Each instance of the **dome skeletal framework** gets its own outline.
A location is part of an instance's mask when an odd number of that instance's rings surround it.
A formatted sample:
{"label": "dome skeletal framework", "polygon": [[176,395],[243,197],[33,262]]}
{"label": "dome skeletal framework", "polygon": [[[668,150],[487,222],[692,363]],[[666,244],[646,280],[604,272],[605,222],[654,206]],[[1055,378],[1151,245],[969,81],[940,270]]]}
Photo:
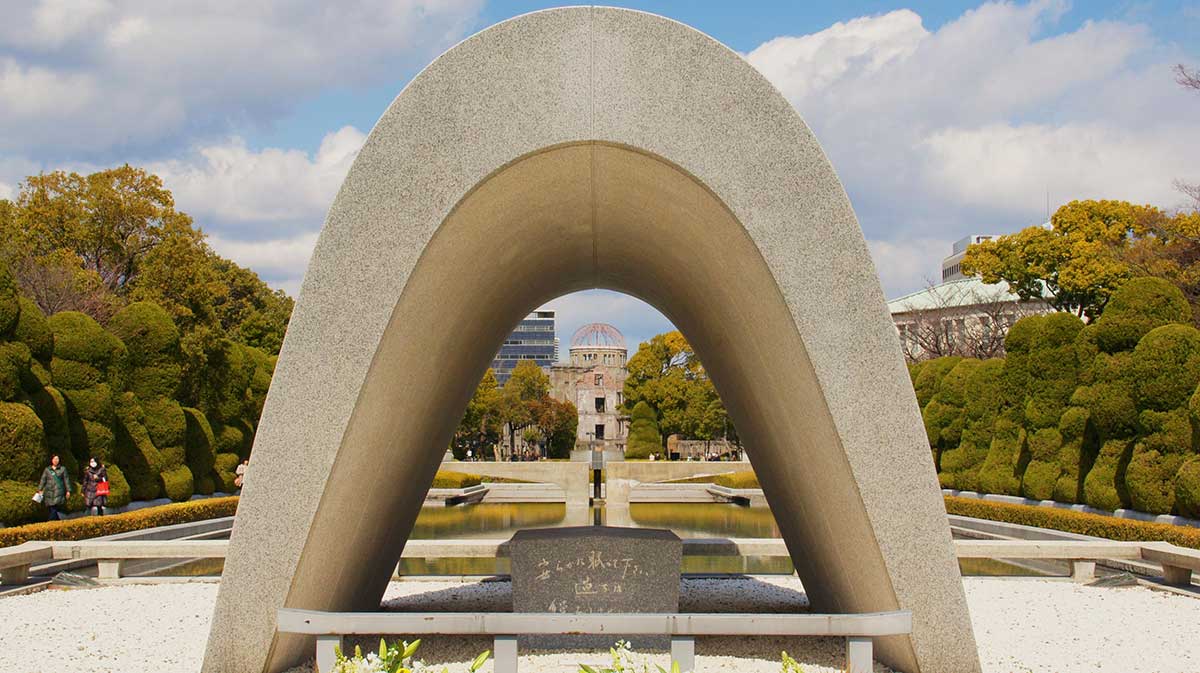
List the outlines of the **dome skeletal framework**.
{"label": "dome skeletal framework", "polygon": [[620,331],[612,325],[604,323],[589,323],[579,328],[572,337],[570,345],[570,350],[589,348],[606,348],[626,350],[626,343]]}

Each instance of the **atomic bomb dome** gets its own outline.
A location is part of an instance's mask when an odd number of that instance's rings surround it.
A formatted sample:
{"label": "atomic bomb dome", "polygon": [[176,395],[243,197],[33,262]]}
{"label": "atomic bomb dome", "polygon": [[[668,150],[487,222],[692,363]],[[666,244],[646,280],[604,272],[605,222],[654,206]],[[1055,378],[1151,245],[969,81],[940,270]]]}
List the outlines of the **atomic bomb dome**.
{"label": "atomic bomb dome", "polygon": [[599,364],[617,366],[622,366],[626,363],[627,349],[625,341],[619,330],[610,324],[602,323],[589,323],[579,328],[572,337],[569,350],[571,364],[577,366],[589,366]]}
{"label": "atomic bomb dome", "polygon": [[589,323],[579,328],[572,337],[570,348],[573,350],[577,348],[613,348],[625,350],[626,344],[622,335],[616,327],[606,323]]}

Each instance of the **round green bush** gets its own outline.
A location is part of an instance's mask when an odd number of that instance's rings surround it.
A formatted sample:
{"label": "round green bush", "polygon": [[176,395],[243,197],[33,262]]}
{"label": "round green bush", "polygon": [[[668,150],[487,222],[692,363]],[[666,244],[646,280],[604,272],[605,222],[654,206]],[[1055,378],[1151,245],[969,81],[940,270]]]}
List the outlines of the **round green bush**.
{"label": "round green bush", "polygon": [[162,470],[169,470],[185,464],[185,449],[181,446],[173,446],[169,447],[163,447],[159,449],[160,460],[162,465]]}
{"label": "round green bush", "polygon": [[1134,386],[1134,397],[1139,408],[1164,411],[1185,405],[1200,383],[1200,332],[1189,325],[1167,325],[1153,329],[1141,339],[1134,350],[1130,363],[1130,370]]}
{"label": "round green bush", "polygon": [[216,483],[210,469],[210,472],[206,473],[202,476],[198,477],[194,477],[195,486],[194,487],[195,493],[201,495],[211,495],[216,492]]}
{"label": "round green bush", "polygon": [[182,380],[182,368],[176,364],[165,363],[157,365],[136,368],[131,370],[127,377],[128,389],[144,400],[160,397],[175,398],[179,390]]}
{"label": "round green bush", "polygon": [[213,426],[216,439],[214,449],[216,453],[224,453],[236,455],[240,455],[243,446],[245,442],[245,436],[241,429],[232,425]]}
{"label": "round green bush", "polygon": [[1200,456],[1194,456],[1186,461],[1178,470],[1175,480],[1175,508],[1178,515],[1194,518],[1200,518]]}
{"label": "round green bush", "polygon": [[1191,324],[1192,310],[1181,290],[1170,282],[1160,278],[1142,277],[1129,280],[1115,291],[1095,324],[1095,342],[1100,350],[1109,353],[1133,349],[1142,337],[1157,327],[1172,324]]}
{"label": "round green bush", "polygon": [[928,361],[922,366],[914,384],[914,388],[920,408],[924,408],[939,390],[943,379],[963,358],[955,356],[947,356]]}
{"label": "round green bush", "polygon": [[76,413],[83,419],[109,425],[115,417],[115,399],[112,391],[107,384],[98,384],[89,388],[67,390],[63,393],[67,400],[69,413]]}
{"label": "round green bush", "polygon": [[236,475],[235,470],[240,461],[238,454],[222,453],[218,453],[215,457],[215,464],[213,476],[220,491],[226,493],[233,493],[237,491],[238,487],[235,483]]}
{"label": "round green bush", "polygon": [[23,344],[16,342],[0,342],[0,401],[14,401],[23,396],[23,382],[28,375],[30,364],[30,352]]}
{"label": "round green bush", "polygon": [[54,337],[44,314],[34,302],[21,296],[20,301],[20,315],[14,331],[14,338],[24,343],[30,350],[33,357],[45,363],[49,363],[54,351]]}
{"label": "round green bush", "polygon": [[1138,443],[1128,464],[1125,476],[1125,482],[1131,506],[1139,511],[1155,514],[1169,514],[1174,507],[1176,474],[1184,461],[1184,456],[1177,454],[1162,454],[1157,451],[1146,449],[1142,443]]}
{"label": "round green bush", "polygon": [[54,353],[56,357],[88,364],[108,374],[108,368],[120,365],[126,356],[126,347],[117,337],[103,329],[94,319],[82,313],[69,311],[54,314],[48,320],[49,326],[54,335]]}
{"label": "round green bush", "polygon": [[1060,502],[1077,503],[1083,499],[1083,478],[1093,462],[1097,448],[1094,444],[1094,432],[1089,434],[1090,413],[1082,407],[1071,406],[1066,409],[1060,418],[1058,429],[1062,438],[1062,445],[1058,454],[1059,474],[1054,486],[1052,499]]}
{"label": "round green bush", "polygon": [[1063,441],[1063,435],[1056,428],[1042,428],[1029,435],[1028,441],[1029,461],[1022,476],[1022,493],[1025,497],[1038,500],[1047,500],[1052,498],[1054,489],[1062,470],[1059,460]]}
{"label": "round green bush", "polygon": [[980,470],[979,478],[981,488],[988,493],[1011,495],[1021,495],[1021,479],[1022,457],[1026,450],[1026,431],[1017,423],[1007,418],[1001,417],[994,423],[993,436],[986,460]]}
{"label": "round green bush", "polygon": [[1138,429],[1138,414],[1133,398],[1132,386],[1123,382],[1102,382],[1087,386],[1082,386],[1077,389],[1071,399],[1071,405],[1085,408],[1089,413],[1090,418],[1102,438],[1123,437],[1131,437]]}
{"label": "round green bush", "polygon": [[32,496],[37,489],[37,481],[31,482],[4,480],[0,480],[0,524],[7,526],[13,526],[31,522],[42,521],[46,519],[46,511],[44,507],[32,500]]}
{"label": "round green bush", "polygon": [[1112,511],[1130,505],[1130,498],[1125,483],[1125,472],[1132,453],[1133,441],[1128,439],[1110,439],[1103,443],[1092,467],[1084,480],[1084,499],[1086,504],[1099,509]]}
{"label": "round green bush", "polygon": [[163,397],[138,398],[144,413],[143,422],[154,444],[159,447],[183,445],[186,431],[186,420],[182,407],[175,400]]}
{"label": "round green bush", "polygon": [[128,350],[130,365],[135,368],[161,365],[165,363],[177,364],[179,357],[180,333],[169,313],[157,304],[144,301],[130,304],[114,315],[108,323],[108,329],[123,342]]}
{"label": "round green bush", "polygon": [[16,283],[7,265],[0,261],[0,338],[5,338],[11,335],[14,330],[19,319],[20,307],[19,298]]}
{"label": "round green bush", "polygon": [[23,404],[7,402],[0,402],[0,480],[23,481],[37,481],[48,459],[42,422],[31,408]]}
{"label": "round green bush", "polygon": [[84,363],[55,357],[51,359],[50,368],[52,381],[55,387],[64,390],[85,389],[105,382],[106,378],[105,374],[94,366]]}
{"label": "round green bush", "polygon": [[184,464],[174,468],[164,470],[160,475],[162,492],[170,499],[177,502],[188,500],[194,493],[194,482],[192,473]]}

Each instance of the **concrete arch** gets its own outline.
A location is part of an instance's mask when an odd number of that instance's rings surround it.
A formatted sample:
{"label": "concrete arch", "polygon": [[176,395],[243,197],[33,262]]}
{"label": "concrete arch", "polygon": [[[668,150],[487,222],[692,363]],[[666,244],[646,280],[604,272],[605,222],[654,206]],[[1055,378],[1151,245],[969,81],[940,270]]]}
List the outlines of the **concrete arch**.
{"label": "concrete arch", "polygon": [[344,610],[376,607],[462,408],[507,329],[529,310],[558,294],[604,286],[639,296],[663,311],[697,347],[744,438],[756,448],[753,462],[815,607],[830,611],[914,610],[914,633],[880,642],[879,657],[900,670],[932,673],[980,670],[935,474],[914,397],[868,251],[846,195],[811,132],[782,96],[735,53],[693,29],[660,17],[620,9],[579,7],[533,13],[493,26],[443,54],[400,94],[374,128],[329,212],[292,318],[255,443],[255,475],[244,488],[204,664],[207,673],[279,671],[310,654],[306,640],[274,633],[274,612],[281,606]]}

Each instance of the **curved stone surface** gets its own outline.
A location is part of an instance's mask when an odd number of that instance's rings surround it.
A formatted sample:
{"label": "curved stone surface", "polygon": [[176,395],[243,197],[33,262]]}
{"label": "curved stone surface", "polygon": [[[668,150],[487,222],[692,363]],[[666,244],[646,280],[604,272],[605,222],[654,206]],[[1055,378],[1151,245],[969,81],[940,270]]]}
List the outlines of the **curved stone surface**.
{"label": "curved stone surface", "polygon": [[537,12],[490,27],[442,55],[403,90],[372,131],[328,214],[293,315],[255,441],[255,476],[243,490],[204,665],[207,673],[275,672],[311,655],[311,640],[275,634],[274,611],[281,606],[334,610],[373,609],[378,603],[463,407],[505,333],[528,311],[559,294],[591,287],[607,287],[639,296],[662,310],[700,352],[743,437],[756,451],[752,461],[789,547],[816,609],[830,611],[913,610],[914,633],[879,642],[879,658],[904,672],[967,673],[980,670],[938,485],[915,400],[870,256],[846,195],[812,134],[788,103],[737,54],[694,30],[667,19],[628,10],[581,7]]}

